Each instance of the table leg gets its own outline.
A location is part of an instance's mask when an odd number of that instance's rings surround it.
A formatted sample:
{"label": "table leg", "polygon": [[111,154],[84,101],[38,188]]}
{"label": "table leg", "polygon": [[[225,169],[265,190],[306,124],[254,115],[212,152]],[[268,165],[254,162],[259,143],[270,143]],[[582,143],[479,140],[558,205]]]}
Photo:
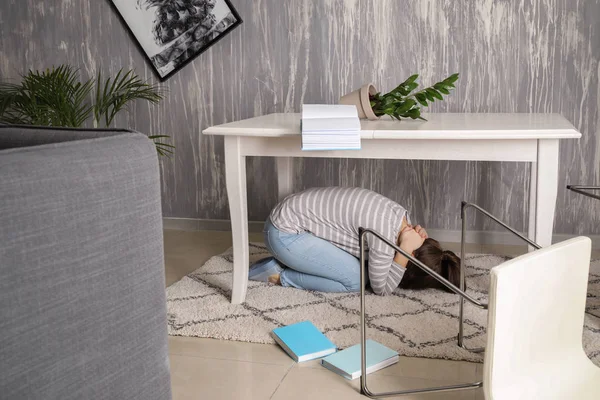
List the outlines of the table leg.
{"label": "table leg", "polygon": [[233,270],[232,295],[231,300],[232,304],[239,304],[244,302],[247,290],[249,262],[248,223],[247,206],[246,171],[245,157],[241,153],[241,149],[240,138],[236,136],[228,136],[224,138],[225,156],[226,182],[227,191],[229,202],[232,234],[234,263]]}
{"label": "table leg", "polygon": [[277,166],[278,188],[278,197],[279,201],[283,200],[287,195],[292,194],[293,188],[293,157],[277,157],[276,160]]}
{"label": "table leg", "polygon": [[[529,213],[528,234],[528,238],[536,242],[536,214],[537,202],[536,198],[537,192],[537,178],[538,166],[537,162],[532,162],[530,168],[530,180],[529,203]],[[527,250],[530,252],[536,249],[529,245]]]}
{"label": "table leg", "polygon": [[535,236],[534,241],[543,247],[548,246],[552,244],[552,238],[556,203],[558,187],[559,146],[558,139],[538,140],[538,153],[536,173],[536,184],[537,188],[535,196]]}

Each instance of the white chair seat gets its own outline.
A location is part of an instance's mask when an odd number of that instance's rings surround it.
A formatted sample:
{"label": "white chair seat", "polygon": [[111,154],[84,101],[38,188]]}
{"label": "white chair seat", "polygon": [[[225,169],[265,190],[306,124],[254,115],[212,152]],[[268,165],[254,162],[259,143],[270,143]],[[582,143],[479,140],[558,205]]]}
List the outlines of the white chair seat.
{"label": "white chair seat", "polygon": [[583,351],[582,338],[591,249],[590,238],[580,237],[556,244],[519,257],[499,265],[492,270],[488,319],[488,338],[484,366],[484,391],[486,400],[600,400],[600,368],[596,367]]}
{"label": "white chair seat", "polygon": [[600,391],[600,369],[593,364],[584,354],[585,359],[579,358],[559,365],[555,364],[550,367],[541,364],[536,371],[526,376],[515,376],[512,385],[495,390],[493,399],[530,400],[538,399],[551,400],[598,400]]}

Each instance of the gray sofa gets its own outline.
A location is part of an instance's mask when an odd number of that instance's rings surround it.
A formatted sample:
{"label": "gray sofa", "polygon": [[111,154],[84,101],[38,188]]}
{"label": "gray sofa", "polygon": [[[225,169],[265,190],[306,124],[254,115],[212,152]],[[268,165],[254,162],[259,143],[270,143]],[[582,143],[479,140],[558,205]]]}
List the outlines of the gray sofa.
{"label": "gray sofa", "polygon": [[162,225],[157,154],[151,141],[139,133],[121,130],[88,130],[11,126],[0,126],[0,399],[118,399],[163,400],[171,398],[167,335]]}

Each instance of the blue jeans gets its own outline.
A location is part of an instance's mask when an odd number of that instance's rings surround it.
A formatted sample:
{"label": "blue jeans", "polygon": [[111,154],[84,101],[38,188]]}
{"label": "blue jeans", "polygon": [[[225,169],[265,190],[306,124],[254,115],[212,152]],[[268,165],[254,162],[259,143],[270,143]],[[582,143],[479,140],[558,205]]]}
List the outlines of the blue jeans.
{"label": "blue jeans", "polygon": [[328,241],[317,237],[310,233],[304,232],[299,234],[282,232],[275,227],[268,218],[265,224],[264,233],[265,243],[270,253],[274,256],[284,269],[280,276],[282,286],[326,292],[355,292],[360,291],[360,264],[359,259],[332,244]]}

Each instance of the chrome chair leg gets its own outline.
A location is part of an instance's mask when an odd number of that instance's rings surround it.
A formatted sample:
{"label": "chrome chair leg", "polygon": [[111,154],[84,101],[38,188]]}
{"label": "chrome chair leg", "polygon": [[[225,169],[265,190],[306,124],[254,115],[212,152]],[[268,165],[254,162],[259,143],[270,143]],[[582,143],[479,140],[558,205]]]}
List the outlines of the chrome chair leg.
{"label": "chrome chair leg", "polygon": [[[466,277],[465,264],[463,261],[465,253],[466,255],[465,248],[466,222],[464,201],[461,207],[461,254],[459,267],[460,275],[460,288],[462,291],[466,291]],[[464,348],[464,308],[465,304],[463,296],[462,298],[461,296],[459,306],[459,322],[458,345]]]}
{"label": "chrome chair leg", "polygon": [[[600,190],[600,186],[578,185],[567,185],[566,187],[567,189],[579,194],[595,199],[600,200],[600,195],[594,193],[590,193],[587,191],[591,190],[593,191]],[[586,311],[586,314],[594,315],[591,312]]]}
{"label": "chrome chair leg", "polygon": [[[466,274],[464,258],[466,253],[465,249],[466,241],[466,227],[467,223],[466,218],[466,210],[470,207],[486,216],[518,237],[523,240],[536,249],[541,249],[540,245],[534,242],[500,220],[487,211],[475,204],[462,201],[461,204],[461,242],[460,273],[460,289],[464,292],[466,292]],[[461,296],[459,304],[459,330],[457,340],[458,346],[474,353],[481,353],[485,351],[485,348],[468,348],[464,343],[464,312],[465,298]]]}
{"label": "chrome chair leg", "polygon": [[592,193],[587,192],[586,190],[600,190],[600,186],[596,186],[576,185],[567,185],[567,189],[585,196],[600,200],[600,195]]}

